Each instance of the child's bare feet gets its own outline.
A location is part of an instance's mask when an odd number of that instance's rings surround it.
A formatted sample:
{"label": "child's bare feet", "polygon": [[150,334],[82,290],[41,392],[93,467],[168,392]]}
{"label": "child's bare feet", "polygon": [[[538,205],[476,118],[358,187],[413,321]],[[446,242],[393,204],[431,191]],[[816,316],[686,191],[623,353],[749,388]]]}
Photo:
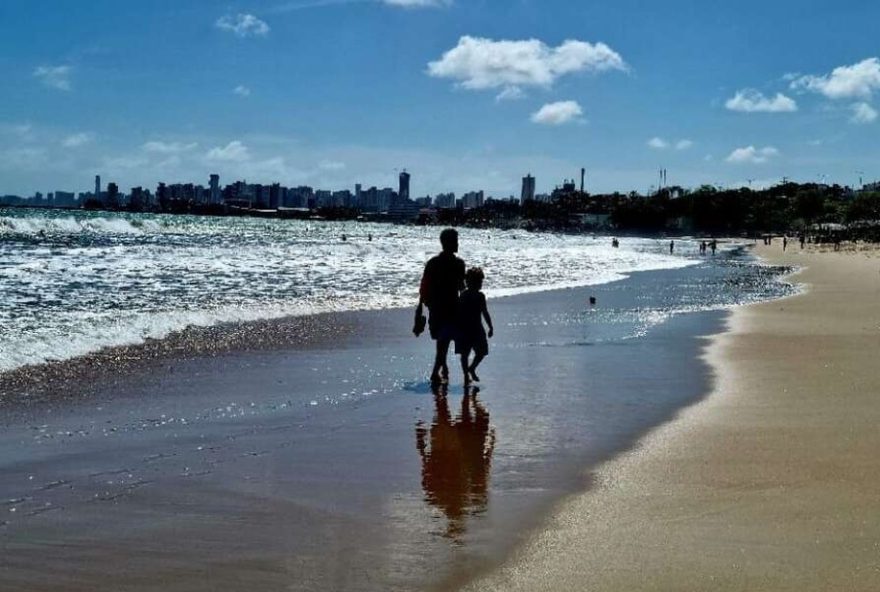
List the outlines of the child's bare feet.
{"label": "child's bare feet", "polygon": [[470,377],[473,382],[480,382],[480,379],[474,370],[470,370],[469,375],[470,373]]}

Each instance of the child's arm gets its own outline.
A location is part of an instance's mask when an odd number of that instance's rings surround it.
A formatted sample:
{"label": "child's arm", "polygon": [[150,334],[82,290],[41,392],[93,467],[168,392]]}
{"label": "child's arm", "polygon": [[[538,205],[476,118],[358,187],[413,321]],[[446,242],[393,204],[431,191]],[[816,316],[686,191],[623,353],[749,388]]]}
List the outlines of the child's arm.
{"label": "child's arm", "polygon": [[486,295],[482,295],[482,315],[489,329],[488,334],[489,338],[493,337],[494,331],[492,320],[487,308],[487,302],[485,296]]}

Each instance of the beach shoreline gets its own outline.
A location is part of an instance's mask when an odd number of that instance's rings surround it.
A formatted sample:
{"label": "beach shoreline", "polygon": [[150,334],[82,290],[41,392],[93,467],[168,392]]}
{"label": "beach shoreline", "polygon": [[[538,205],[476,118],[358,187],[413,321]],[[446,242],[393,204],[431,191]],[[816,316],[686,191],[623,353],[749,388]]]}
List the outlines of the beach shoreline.
{"label": "beach shoreline", "polygon": [[875,494],[880,467],[875,453],[880,447],[876,426],[880,418],[880,373],[876,368],[876,352],[880,350],[880,258],[876,249],[863,247],[834,252],[829,248],[787,249],[774,244],[753,249],[765,263],[798,268],[787,280],[804,284],[806,289],[788,298],[738,307],[730,313],[726,330],[711,339],[703,355],[714,371],[712,394],[645,435],[636,447],[592,471],[596,487],[562,502],[544,528],[534,534],[500,569],[477,578],[465,590],[876,590],[880,582],[880,521],[880,502]]}

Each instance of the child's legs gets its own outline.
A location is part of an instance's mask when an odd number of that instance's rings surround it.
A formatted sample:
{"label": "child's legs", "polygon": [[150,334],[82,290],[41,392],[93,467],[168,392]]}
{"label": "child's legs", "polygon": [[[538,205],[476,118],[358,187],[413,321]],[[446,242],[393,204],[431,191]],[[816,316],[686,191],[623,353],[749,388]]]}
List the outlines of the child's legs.
{"label": "child's legs", "polygon": [[469,376],[469,357],[470,351],[466,351],[461,353],[460,357],[462,370],[466,381],[468,380]]}
{"label": "child's legs", "polygon": [[475,371],[478,366],[481,362],[486,356],[486,355],[479,352],[475,352],[474,358],[469,368],[471,372]]}

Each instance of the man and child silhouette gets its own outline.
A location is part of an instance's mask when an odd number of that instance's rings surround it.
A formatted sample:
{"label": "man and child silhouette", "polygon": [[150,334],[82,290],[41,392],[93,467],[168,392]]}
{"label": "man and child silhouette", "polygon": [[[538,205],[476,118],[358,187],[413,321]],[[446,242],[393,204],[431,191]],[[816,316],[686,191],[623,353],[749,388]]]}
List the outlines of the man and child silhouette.
{"label": "man and child silhouette", "polygon": [[[440,233],[442,252],[428,260],[421,280],[414,332],[418,336],[424,328],[422,305],[427,306],[429,311],[428,327],[431,338],[436,341],[436,353],[431,378],[432,385],[448,381],[449,371],[446,361],[450,343],[455,340],[455,353],[460,356],[465,385],[480,381],[475,370],[488,353],[488,340],[494,333],[491,317],[488,311],[485,295],[481,292],[484,276],[482,269],[475,267],[466,271],[465,262],[456,255],[458,248],[458,232],[448,227]],[[488,336],[483,326],[483,319],[488,327]],[[472,351],[475,356],[470,360]]]}

